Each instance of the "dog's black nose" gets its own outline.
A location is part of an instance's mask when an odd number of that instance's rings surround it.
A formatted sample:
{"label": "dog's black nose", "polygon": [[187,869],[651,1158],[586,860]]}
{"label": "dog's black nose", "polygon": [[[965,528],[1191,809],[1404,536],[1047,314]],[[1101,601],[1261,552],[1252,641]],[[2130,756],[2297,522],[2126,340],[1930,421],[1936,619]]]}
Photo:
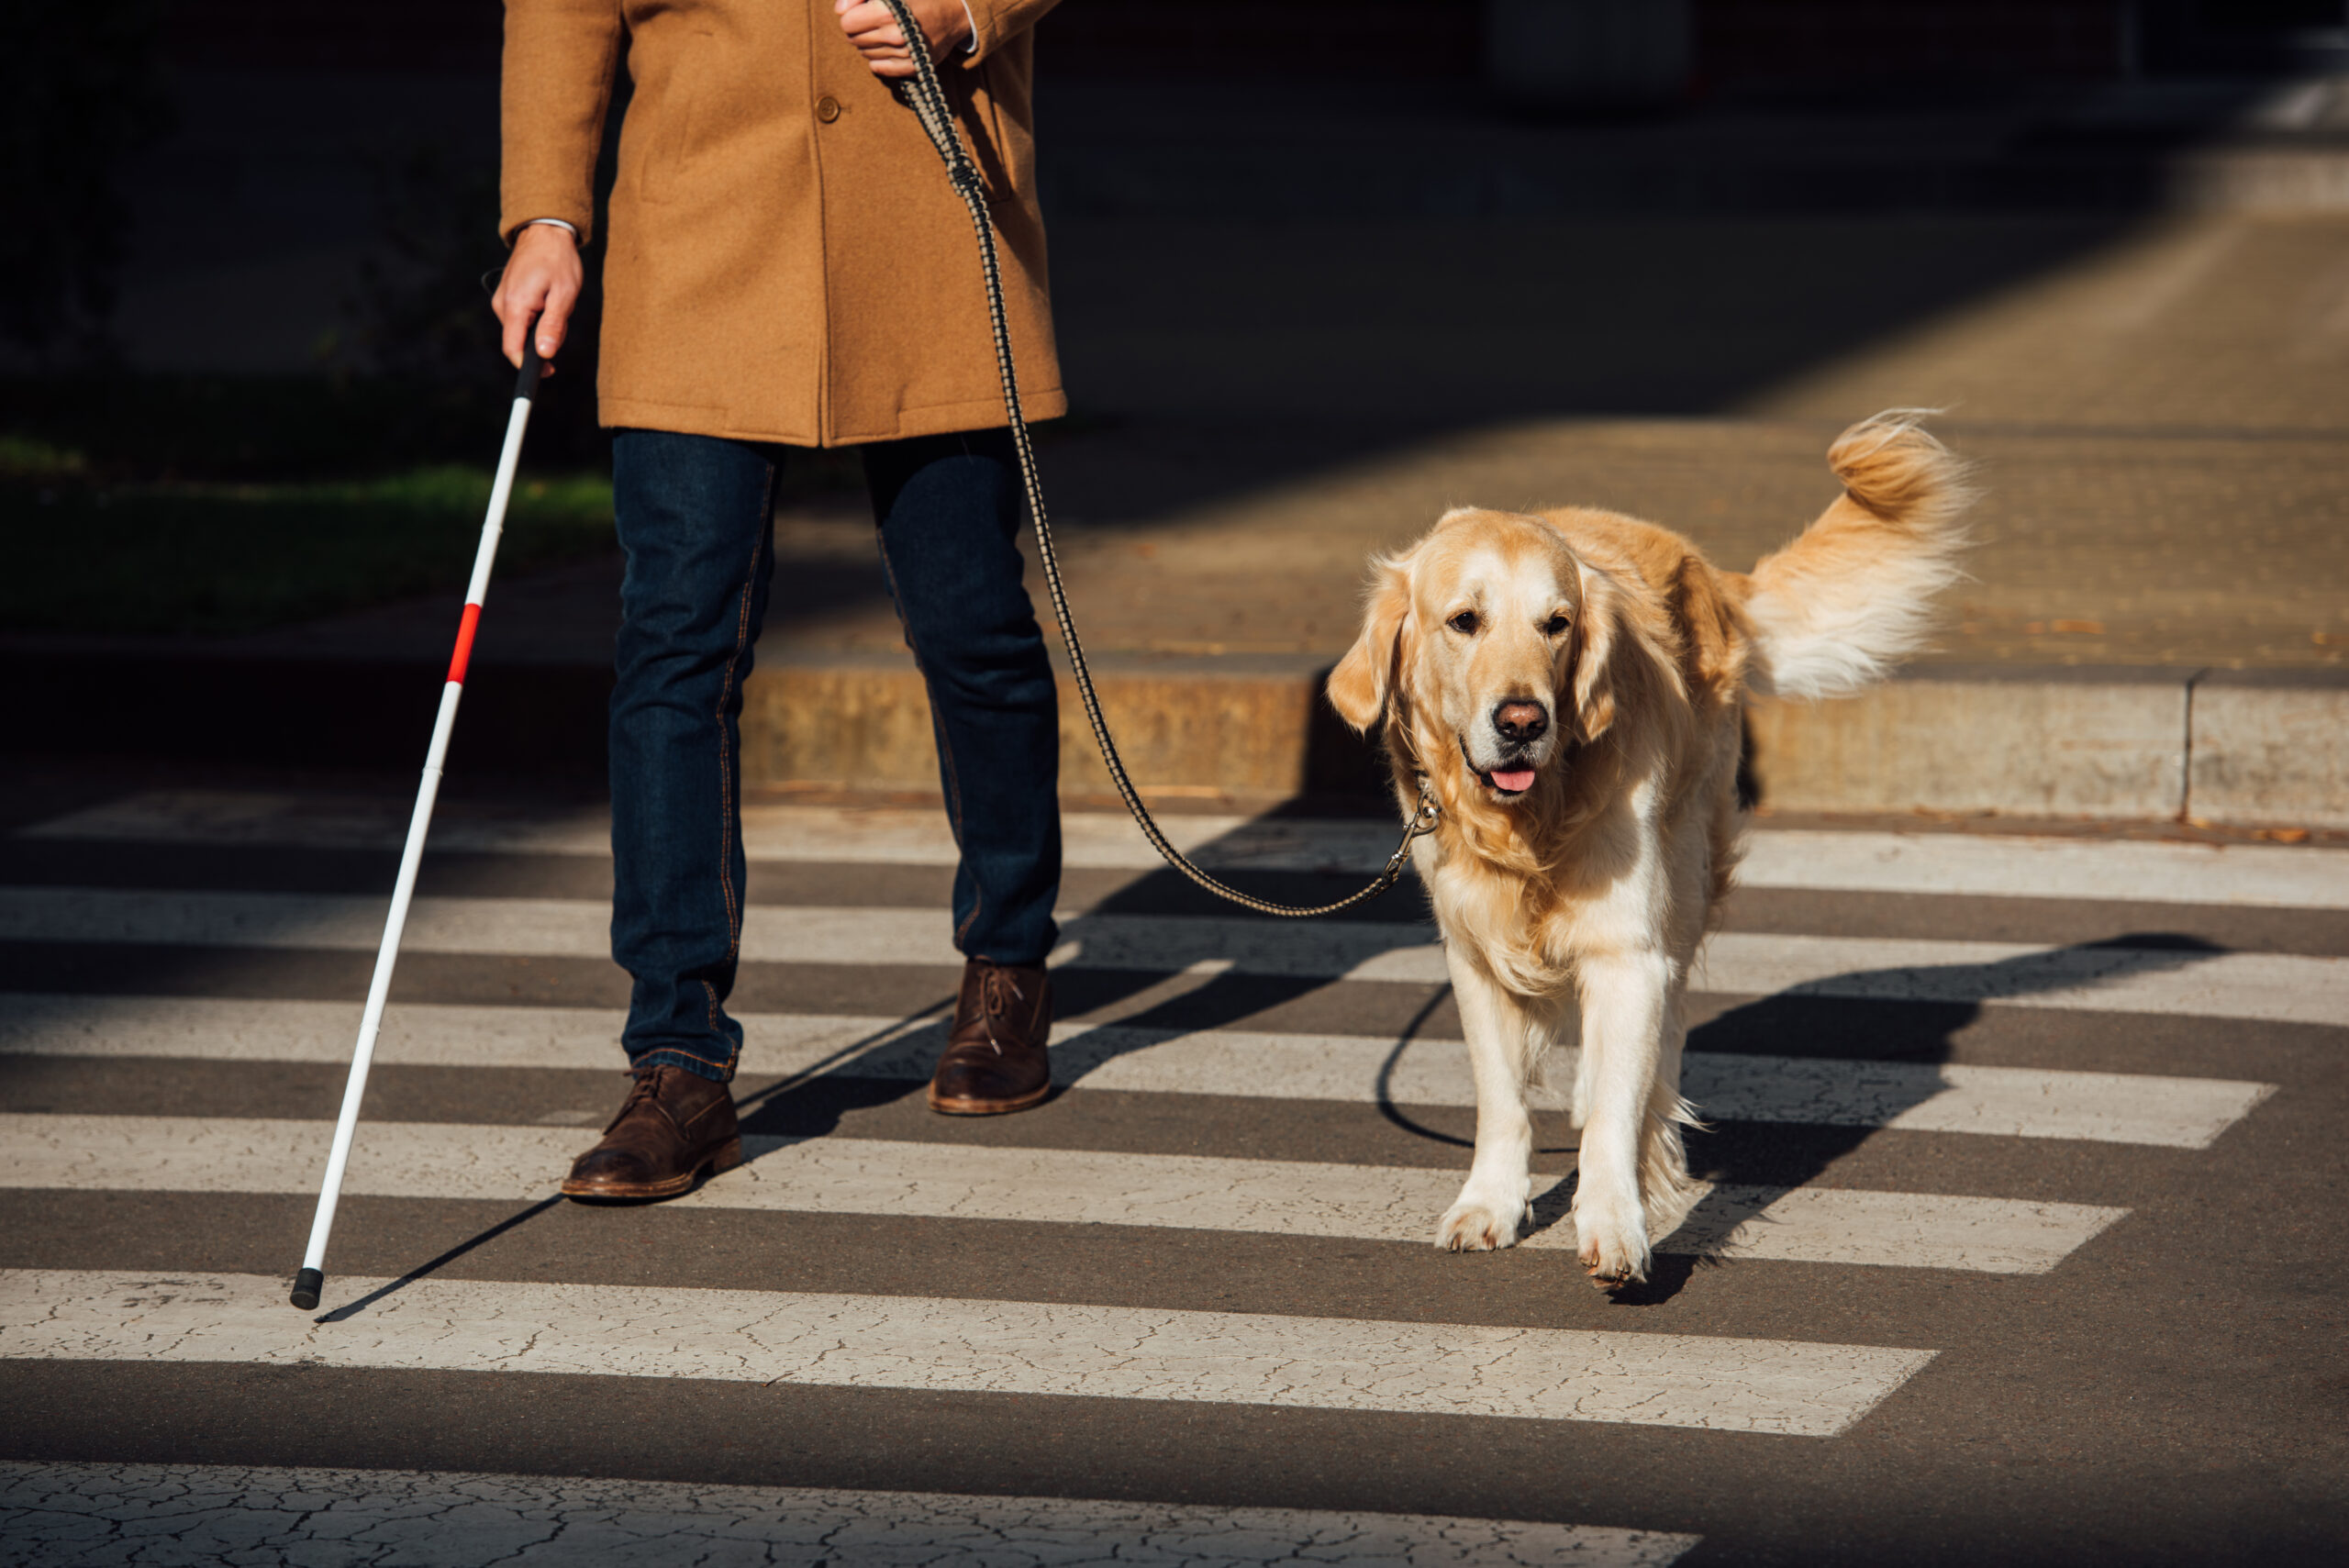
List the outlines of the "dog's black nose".
{"label": "dog's black nose", "polygon": [[1494,713],[1493,721],[1497,729],[1505,740],[1520,744],[1530,743],[1542,736],[1549,725],[1548,714],[1541,704],[1526,701],[1508,701],[1498,705]]}

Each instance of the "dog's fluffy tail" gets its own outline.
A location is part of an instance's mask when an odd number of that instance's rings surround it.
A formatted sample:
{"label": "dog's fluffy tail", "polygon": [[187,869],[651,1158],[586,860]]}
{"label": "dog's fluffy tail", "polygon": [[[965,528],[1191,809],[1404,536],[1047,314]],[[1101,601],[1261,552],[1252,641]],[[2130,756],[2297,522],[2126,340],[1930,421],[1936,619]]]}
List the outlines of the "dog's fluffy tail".
{"label": "dog's fluffy tail", "polygon": [[1806,700],[1847,695],[1882,678],[1899,660],[1923,647],[1932,631],[1935,595],[1963,576],[1955,560],[1967,542],[1964,516],[1975,496],[1965,464],[1920,426],[1928,409],[1883,412],[1847,429],[1830,448],[1829,463],[1846,491],[1790,545],[1761,560],[1746,582],[1743,608],[1756,646],[1748,683],[1757,693]]}

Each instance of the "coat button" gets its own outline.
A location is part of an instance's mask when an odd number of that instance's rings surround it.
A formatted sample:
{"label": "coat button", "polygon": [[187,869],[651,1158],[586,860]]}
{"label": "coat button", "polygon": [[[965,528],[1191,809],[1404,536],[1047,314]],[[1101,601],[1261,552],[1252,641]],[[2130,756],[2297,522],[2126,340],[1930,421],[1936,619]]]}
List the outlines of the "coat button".
{"label": "coat button", "polygon": [[816,106],[816,112],[819,120],[827,124],[836,121],[842,112],[841,104],[829,95],[819,98]]}

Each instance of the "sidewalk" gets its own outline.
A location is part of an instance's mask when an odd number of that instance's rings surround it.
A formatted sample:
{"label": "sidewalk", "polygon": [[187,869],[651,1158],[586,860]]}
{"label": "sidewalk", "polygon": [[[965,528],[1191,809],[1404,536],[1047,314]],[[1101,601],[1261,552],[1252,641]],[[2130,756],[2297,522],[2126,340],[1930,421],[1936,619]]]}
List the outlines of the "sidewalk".
{"label": "sidewalk", "polygon": [[[1610,203],[1378,204],[1386,177],[1348,197],[1298,146],[1381,170],[1529,170],[1630,137],[1694,166],[1728,154],[1720,124],[1571,132],[1393,113],[1375,122],[1251,118],[1236,99],[1219,132],[1179,146],[1146,99],[1111,108],[1064,91],[1054,261],[1064,368],[1077,414],[1041,434],[1043,476],[1080,627],[1136,775],[1163,797],[1252,800],[1373,792],[1376,769],[1318,702],[1318,676],[1351,641],[1366,557],[1410,539],[1448,505],[1607,505],[1684,529],[1731,569],[1784,541],[1834,495],[1822,454],[1841,427],[1885,406],[1945,406],[1934,428],[1983,471],[1980,542],[1940,650],[1887,693],[1814,709],[1756,711],[1754,759],[1766,806],[1791,811],[1941,809],[2349,827],[2349,206],[2130,213],[2120,206],[1905,205],[1885,191],[1823,216],[1812,203],[1660,198],[1644,213]],[[874,562],[862,497],[841,496],[780,519],[777,596],[745,721],[752,784],[899,793],[934,788],[927,715]],[[15,659],[58,665],[42,712],[70,716],[106,701],[106,667],[184,731],[217,730],[187,706],[228,667],[373,761],[402,762],[423,725],[454,611],[436,600],[202,649],[16,643]],[[596,767],[617,564],[603,561],[493,589],[459,762]],[[1853,171],[1890,180],[1915,167],[2099,158],[2174,169],[2095,118],[2152,114],[2143,96],[2072,108],[2069,127],[1910,117],[1905,144],[1842,130]],[[2349,116],[2338,84],[2293,101],[2308,125],[2241,128],[2235,141],[2324,164]],[[1254,146],[1298,194],[1286,214],[1241,188],[1211,210],[1206,195]],[[1064,757],[1073,795],[1108,789],[1072,697]],[[1819,158],[1823,134],[1796,126],[1741,157]]]}

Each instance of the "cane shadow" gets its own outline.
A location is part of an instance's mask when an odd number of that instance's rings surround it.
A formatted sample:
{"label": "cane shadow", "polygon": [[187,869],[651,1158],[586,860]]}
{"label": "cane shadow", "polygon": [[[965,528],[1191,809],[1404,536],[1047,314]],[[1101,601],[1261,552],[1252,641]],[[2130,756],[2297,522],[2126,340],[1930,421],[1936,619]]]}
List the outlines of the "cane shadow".
{"label": "cane shadow", "polygon": [[[1174,1040],[1247,1025],[1339,983],[1338,975],[1264,973],[1241,967],[1253,961],[1216,950],[1229,944],[1176,942],[1163,964],[1149,965],[1139,955],[1119,951],[1113,967],[1085,968],[1083,953],[1053,973],[1057,1010],[1063,1019],[1108,1011],[1117,1016],[1064,1035],[1052,1047],[1054,1086],[1046,1105],[1059,1100],[1109,1063]],[[888,1106],[919,1092],[929,1081],[949,1037],[951,997],[932,1005],[922,1017],[891,1028],[823,1068],[752,1092],[737,1101],[746,1133],[799,1138],[826,1137],[854,1113]],[[1349,943],[1345,950],[1366,959],[1433,941],[1432,927],[1414,941],[1397,939]],[[1449,989],[1437,982],[1424,1010],[1431,1012]],[[1130,1004],[1172,984],[1179,988],[1124,1012]],[[1069,931],[1081,941],[1086,922],[1071,921]],[[1240,1080],[1230,1092],[1245,1095],[1248,1085]]]}
{"label": "cane shadow", "polygon": [[[933,1034],[941,1041],[946,1024],[935,1016],[952,1003],[951,998],[925,1006],[842,1045],[824,1056],[738,1099],[747,1136],[765,1135],[759,1149],[748,1152],[752,1161],[808,1135],[785,1133],[780,1141],[774,1137],[778,1129],[751,1125],[762,1106],[812,1084],[831,1082],[828,1075],[843,1067],[868,1060],[889,1062],[904,1055],[918,1060],[925,1053],[934,1061],[936,1048],[927,1043]],[[345,1321],[483,1246],[516,1229],[568,1200],[557,1194],[538,1200],[351,1303],[316,1318],[320,1325]],[[641,1207],[625,1203],[608,1207]]]}
{"label": "cane shadow", "polygon": [[316,1317],[313,1321],[320,1326],[345,1322],[402,1290],[428,1277],[463,1256],[539,1218],[564,1201],[561,1195],[552,1195],[535,1201],[523,1209],[459,1242],[426,1262],[409,1270],[351,1303]]}
{"label": "cane shadow", "polygon": [[[1449,991],[1423,895],[1408,881],[1337,918],[1299,921],[1258,914],[1210,895],[1171,869],[1161,867],[1139,875],[1063,923],[1052,962],[1056,1013],[1063,1020],[1108,1017],[1053,1047],[1056,1100],[1107,1063],[1174,1038],[1246,1025],[1361,973],[1411,975],[1432,989],[1419,1022]],[[822,1069],[760,1090],[740,1100],[746,1133],[799,1138],[825,1137],[851,1114],[899,1102],[926,1084],[948,1038],[950,996],[837,1056]],[[1282,850],[1282,828],[1261,819],[1240,825],[1192,851],[1220,878],[1251,896],[1307,906],[1332,901],[1367,884],[1392,848],[1396,828],[1380,824],[1353,853],[1375,854],[1371,871],[1319,863]]]}
{"label": "cane shadow", "polygon": [[[899,1102],[927,1084],[948,1037],[954,998],[950,995],[935,1000],[835,1049],[831,1052],[768,1084],[736,1095],[738,1117],[745,1137],[796,1141],[830,1135],[849,1113]],[[772,1149],[749,1154],[753,1161]]]}

